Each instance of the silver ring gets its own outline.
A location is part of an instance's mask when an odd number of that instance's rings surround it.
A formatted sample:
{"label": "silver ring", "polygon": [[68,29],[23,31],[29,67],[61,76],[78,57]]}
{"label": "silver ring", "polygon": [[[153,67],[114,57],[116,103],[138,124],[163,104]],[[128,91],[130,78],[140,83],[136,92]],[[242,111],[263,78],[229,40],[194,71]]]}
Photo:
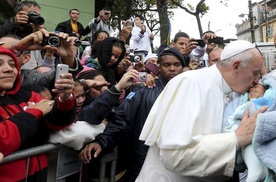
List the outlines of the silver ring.
{"label": "silver ring", "polygon": [[71,87],[71,85],[69,83],[67,88],[70,89]]}

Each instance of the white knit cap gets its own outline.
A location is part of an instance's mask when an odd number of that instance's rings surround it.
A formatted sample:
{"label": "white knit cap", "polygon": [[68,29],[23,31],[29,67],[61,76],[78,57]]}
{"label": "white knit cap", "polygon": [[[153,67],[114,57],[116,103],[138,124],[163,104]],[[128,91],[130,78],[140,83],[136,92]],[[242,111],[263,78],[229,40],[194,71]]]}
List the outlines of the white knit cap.
{"label": "white knit cap", "polygon": [[239,40],[231,42],[223,49],[223,50],[220,57],[222,61],[223,60],[226,59],[243,52],[249,49],[255,48],[254,44],[251,43],[247,41],[243,40]]}
{"label": "white knit cap", "polygon": [[148,59],[153,58],[157,58],[157,54],[153,53],[152,54],[148,54],[144,59],[144,64]]}

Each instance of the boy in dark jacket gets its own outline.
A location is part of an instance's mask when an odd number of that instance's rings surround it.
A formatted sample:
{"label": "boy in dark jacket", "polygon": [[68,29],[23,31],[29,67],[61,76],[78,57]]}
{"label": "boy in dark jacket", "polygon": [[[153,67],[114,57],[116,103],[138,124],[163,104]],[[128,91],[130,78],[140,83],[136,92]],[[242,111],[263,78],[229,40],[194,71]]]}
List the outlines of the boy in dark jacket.
{"label": "boy in dark jacket", "polygon": [[[136,88],[135,91],[130,92],[126,98],[115,111],[115,118],[108,125],[102,134],[99,134],[94,141],[86,146],[80,155],[82,159],[85,163],[89,163],[90,160],[94,160],[100,153],[109,150],[119,144],[118,150],[120,155],[123,151],[120,150],[122,144],[126,148],[128,148],[128,153],[130,156],[130,160],[128,160],[128,167],[127,169],[130,176],[130,181],[135,181],[136,177],[137,177],[142,166],[147,153],[148,147],[143,142],[139,141],[139,136],[152,106],[159,95],[162,91],[169,80],[181,73],[184,66],[184,60],[180,52],[173,48],[166,48],[158,55],[159,72],[158,79],[156,82],[156,86],[152,88],[144,87]],[[95,152],[92,157],[91,152]],[[130,140],[125,142],[126,139]]]}

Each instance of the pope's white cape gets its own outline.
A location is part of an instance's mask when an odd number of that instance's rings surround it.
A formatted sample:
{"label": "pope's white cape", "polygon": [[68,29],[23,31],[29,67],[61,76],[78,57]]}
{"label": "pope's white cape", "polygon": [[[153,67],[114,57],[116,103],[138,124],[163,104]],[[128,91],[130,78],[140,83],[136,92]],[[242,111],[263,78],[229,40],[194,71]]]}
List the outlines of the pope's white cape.
{"label": "pope's white cape", "polygon": [[[230,93],[231,89],[224,80],[217,67],[215,65],[208,68],[192,71],[185,72],[177,76],[170,81],[159,96],[152,108],[149,114],[139,139],[146,141],[145,144],[151,146],[139,176],[139,181],[144,181],[143,176],[151,171],[152,176],[159,177],[170,174],[172,181],[188,181],[187,176],[203,177],[220,176],[232,176],[234,167],[236,147],[236,137],[234,133],[221,133],[221,129],[223,112],[226,99],[226,93]],[[155,150],[155,154],[149,152]],[[153,178],[145,181],[151,181],[155,178]]]}
{"label": "pope's white cape", "polygon": [[[169,149],[181,148],[194,142],[198,143],[203,135],[207,134],[220,133],[221,129],[225,92],[230,90],[229,86],[225,83],[222,85],[223,79],[215,65],[214,67],[193,71],[185,72],[172,79],[167,85],[156,101],[152,108],[146,121],[140,137],[141,140],[144,140],[147,145],[152,145],[156,142],[159,147]],[[198,82],[197,80],[203,80]]]}

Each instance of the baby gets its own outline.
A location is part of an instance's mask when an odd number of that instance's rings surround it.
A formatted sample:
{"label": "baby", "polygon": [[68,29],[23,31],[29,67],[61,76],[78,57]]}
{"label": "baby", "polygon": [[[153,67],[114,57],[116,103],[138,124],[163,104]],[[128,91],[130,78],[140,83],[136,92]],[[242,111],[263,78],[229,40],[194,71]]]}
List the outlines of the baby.
{"label": "baby", "polygon": [[[257,109],[263,106],[263,97],[267,89],[267,87],[259,83],[258,84],[252,87],[247,94],[248,94],[248,101],[246,102],[242,105],[237,107],[234,113],[230,115],[228,119],[229,125],[225,127],[225,131],[235,131],[237,128],[239,124],[242,119],[245,109],[249,109],[253,107],[253,108]],[[267,174],[267,168],[260,163],[253,150],[253,147],[251,143],[250,145],[249,145],[242,149],[242,156],[245,163],[248,169],[248,173],[246,181],[249,182],[260,181],[264,180]]]}

